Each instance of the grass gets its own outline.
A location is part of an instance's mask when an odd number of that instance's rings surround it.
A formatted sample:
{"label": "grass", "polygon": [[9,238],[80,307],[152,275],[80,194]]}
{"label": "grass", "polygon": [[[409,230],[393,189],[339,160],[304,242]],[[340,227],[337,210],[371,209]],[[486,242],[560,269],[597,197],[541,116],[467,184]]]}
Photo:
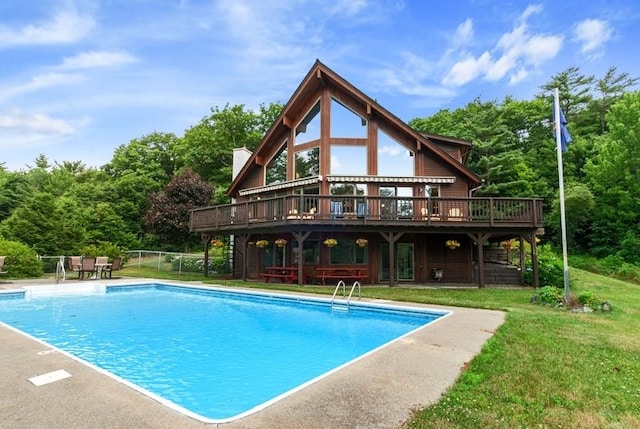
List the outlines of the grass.
{"label": "grass", "polygon": [[[640,428],[640,306],[640,286],[579,270],[571,269],[571,290],[574,295],[589,290],[613,305],[612,313],[579,313],[529,304],[533,289],[431,289],[368,287],[363,289],[364,297],[503,310],[507,312],[506,321],[485,345],[481,353],[469,363],[456,383],[436,404],[414,411],[413,417],[402,426],[408,428],[523,428],[527,427],[560,428]],[[209,283],[331,294],[332,288],[295,286],[207,279]],[[204,280],[201,275],[177,276],[156,271],[132,271],[128,268],[121,274],[184,280]]]}

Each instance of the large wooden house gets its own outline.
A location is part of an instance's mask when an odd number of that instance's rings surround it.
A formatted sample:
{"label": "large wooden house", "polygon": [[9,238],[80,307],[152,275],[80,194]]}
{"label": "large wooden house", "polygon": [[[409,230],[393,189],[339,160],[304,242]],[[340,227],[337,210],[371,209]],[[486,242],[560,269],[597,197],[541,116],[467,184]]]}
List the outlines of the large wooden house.
{"label": "large wooden house", "polygon": [[273,279],[303,284],[314,283],[336,284],[339,280],[381,284],[454,282],[484,285],[492,282],[485,265],[484,246],[490,243],[515,238],[531,243],[534,281],[537,282],[536,236],[544,225],[542,200],[527,198],[474,198],[474,193],[482,184],[482,179],[465,166],[472,145],[458,139],[417,132],[323,64],[316,61],[254,152],[243,149],[234,150],[234,179],[228,191],[233,203],[192,210],[190,222],[191,231],[202,234],[206,256],[213,238],[232,243],[233,272],[236,277]]}

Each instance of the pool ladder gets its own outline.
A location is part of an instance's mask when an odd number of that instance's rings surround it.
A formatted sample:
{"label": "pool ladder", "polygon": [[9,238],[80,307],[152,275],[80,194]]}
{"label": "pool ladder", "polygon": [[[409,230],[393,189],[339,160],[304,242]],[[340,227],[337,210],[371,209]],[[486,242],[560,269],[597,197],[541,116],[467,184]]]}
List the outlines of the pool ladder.
{"label": "pool ladder", "polygon": [[[340,280],[337,285],[332,296],[331,301],[331,306],[332,310],[339,310],[348,311],[351,299],[355,290],[357,285],[358,291],[358,299],[361,300],[361,285],[359,281],[354,281],[349,294],[347,298],[346,293],[346,285],[344,281]],[[336,300],[336,296],[341,287],[342,288],[343,298],[342,300]]]}

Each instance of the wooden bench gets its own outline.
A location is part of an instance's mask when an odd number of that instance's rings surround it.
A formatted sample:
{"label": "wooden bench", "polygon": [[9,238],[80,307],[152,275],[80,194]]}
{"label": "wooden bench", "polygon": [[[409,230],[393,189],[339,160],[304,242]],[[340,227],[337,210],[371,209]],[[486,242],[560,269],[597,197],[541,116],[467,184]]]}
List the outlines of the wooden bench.
{"label": "wooden bench", "polygon": [[318,267],[316,270],[316,277],[321,280],[323,285],[326,285],[326,280],[341,280],[345,281],[352,280],[362,282],[369,276],[366,268],[338,267]]}
{"label": "wooden bench", "polygon": [[271,278],[278,279],[285,283],[289,282],[293,283],[298,281],[298,267],[267,267],[266,272],[261,274],[267,284]]}

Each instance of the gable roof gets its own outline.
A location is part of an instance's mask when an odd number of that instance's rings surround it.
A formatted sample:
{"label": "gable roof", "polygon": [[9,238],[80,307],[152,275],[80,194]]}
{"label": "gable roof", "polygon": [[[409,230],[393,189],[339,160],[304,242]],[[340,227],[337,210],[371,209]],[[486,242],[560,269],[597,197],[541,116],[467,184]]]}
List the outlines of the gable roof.
{"label": "gable roof", "polygon": [[[340,88],[362,104],[369,118],[378,117],[388,122],[416,141],[416,149],[425,149],[440,157],[442,161],[458,171],[474,185],[482,184],[482,179],[465,166],[453,158],[444,150],[437,146],[434,142],[438,140],[451,144],[471,147],[470,143],[457,139],[431,134],[424,134],[415,130],[347,81],[317,59],[314,64],[296,89],[278,117],[266,133],[253,153],[233,181],[227,191],[227,195],[233,195],[252,167],[261,161],[260,155],[268,145],[279,144],[281,141],[274,141],[274,136],[278,136],[295,125],[291,117],[290,113],[300,108],[319,88],[329,85]],[[465,160],[469,149],[461,151]]]}

